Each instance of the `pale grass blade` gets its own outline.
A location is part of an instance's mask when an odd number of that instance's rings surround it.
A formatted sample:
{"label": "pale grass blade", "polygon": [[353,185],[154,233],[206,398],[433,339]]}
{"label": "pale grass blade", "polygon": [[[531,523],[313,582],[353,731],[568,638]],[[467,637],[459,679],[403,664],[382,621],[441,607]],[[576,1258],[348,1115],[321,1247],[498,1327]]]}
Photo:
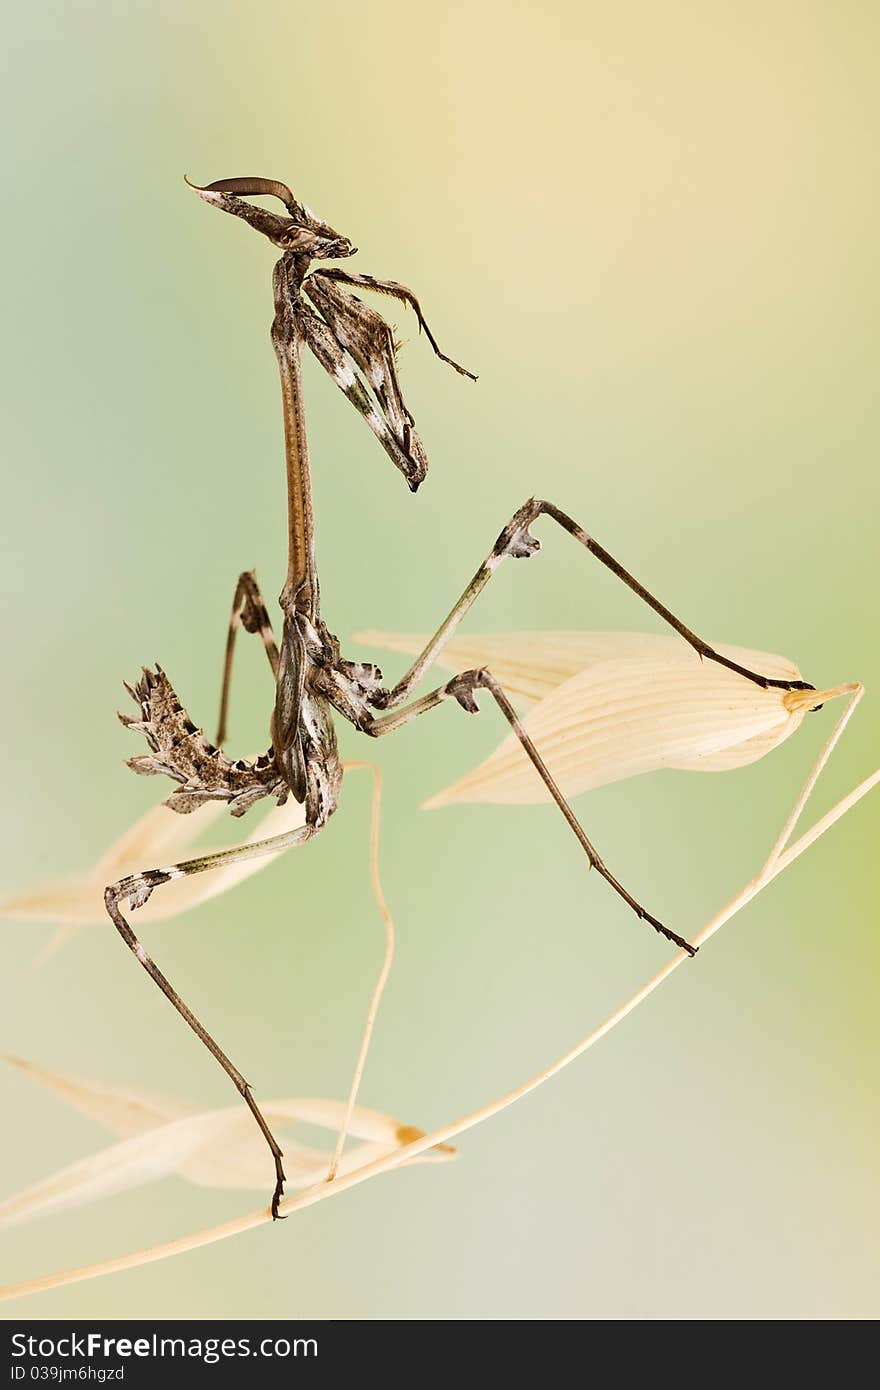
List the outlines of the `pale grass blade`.
{"label": "pale grass blade", "polygon": [[128,1138],[193,1113],[193,1107],[184,1102],[130,1088],[125,1088],[49,1070],[19,1057],[7,1055],[0,1058],[30,1080],[45,1088],[80,1113],[93,1120],[118,1138]]}
{"label": "pale grass blade", "polygon": [[[200,1187],[259,1190],[267,1185],[265,1143],[240,1105],[198,1113],[180,1103],[47,1071],[16,1058],[7,1058],[15,1067],[115,1133],[128,1137],[44,1179],[0,1204],[0,1227],[87,1204],[175,1173]],[[351,1145],[339,1163],[338,1174],[343,1177],[422,1136],[423,1132],[383,1113],[355,1105],[348,1122],[349,1132],[362,1141]],[[270,1100],[263,1108],[269,1122],[289,1126],[291,1122],[336,1132],[349,1111],[348,1102],[314,1098]],[[278,1136],[283,1147],[288,1187],[297,1191],[325,1179],[333,1149],[313,1146],[281,1129]],[[453,1155],[447,1147],[429,1155],[429,1161],[444,1161]]]}
{"label": "pale grass blade", "polygon": [[[718,771],[753,763],[796,731],[808,707],[779,690],[766,690],[716,664],[668,653],[599,661],[562,683],[525,715],[523,723],[565,796],[571,796],[617,780],[665,768]],[[479,767],[425,803],[430,807],[461,801],[523,804],[550,800],[549,794],[512,734]],[[721,651],[762,671],[763,653],[721,647]],[[789,664],[786,679],[800,679],[796,669]]]}
{"label": "pale grass blade", "polygon": [[[190,845],[216,822],[226,808],[207,804],[184,816],[162,805],[153,808],[133,826],[91,868],[0,900],[0,917],[62,924],[70,926],[105,925],[104,889],[115,880],[144,869],[162,867],[185,857]],[[208,873],[188,875],[165,884],[138,913],[139,923],[166,920],[224,893],[271,863],[278,854],[270,854],[222,866]],[[304,823],[304,808],[292,800],[282,807],[276,807],[263,817],[251,833],[234,841],[234,845],[246,844],[297,828]]]}
{"label": "pale grass blade", "polygon": [[[427,1134],[401,1127],[397,1134],[401,1145],[382,1158],[361,1165],[334,1182],[320,1181],[282,1203],[283,1214],[289,1215],[350,1190],[354,1186],[428,1156],[443,1157],[449,1141],[500,1113],[551,1079],[594,1046],[634,1012],[690,957],[679,950],[664,966],[568,1050],[513,1089]],[[850,696],[842,716],[838,720],[793,807],[764,867],[746,881],[737,894],[705,924],[694,940],[703,945],[880,783],[880,769],[864,779],[792,844],[790,838],[821,775],[841,737],[864,691],[857,683],[828,694]],[[264,1207],[166,1242],[74,1268],[59,1270],[0,1288],[0,1299],[11,1299],[121,1272],[176,1256],[252,1230],[272,1219]]]}

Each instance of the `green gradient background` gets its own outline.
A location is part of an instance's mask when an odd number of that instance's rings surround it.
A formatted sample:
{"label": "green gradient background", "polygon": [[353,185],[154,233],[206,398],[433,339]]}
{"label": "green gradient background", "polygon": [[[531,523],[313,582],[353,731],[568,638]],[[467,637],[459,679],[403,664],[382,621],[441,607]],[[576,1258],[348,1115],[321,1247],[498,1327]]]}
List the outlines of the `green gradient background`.
{"label": "green gradient background", "polygon": [[[257,173],[279,177],[362,248],[354,266],[417,289],[444,348],[481,373],[475,387],[438,365],[405,321],[404,381],[433,465],[416,500],[331,383],[307,369],[324,610],[333,629],[427,630],[440,617],[512,509],[534,491],[558,500],[706,636],[786,652],[820,685],[859,676],[879,690],[876,615],[879,15],[875,4],[498,4],[107,3],[36,0],[7,16],[4,59],[4,651],[4,883],[9,889],[89,863],[157,793],[121,762],[136,747],[115,722],[121,679],[158,657],[199,721],[213,721],[228,605],[238,570],[255,565],[269,596],[283,580],[284,519],[277,382],[269,343],[271,247],[187,194],[181,178]],[[846,1318],[878,1315],[876,801],[861,806],[611,1039],[539,1093],[464,1139],[458,1164],[389,1176],[288,1222],[168,1263],[8,1305],[8,1315],[413,1318]],[[400,949],[362,1098],[429,1128],[513,1085],[563,1049],[664,959],[666,949],[591,877],[550,808],[463,807],[422,815],[418,802],[495,745],[501,728],[448,709],[380,746],[387,787],[382,868]],[[343,1094],[382,937],[366,874],[367,780],[353,775],[329,833],[232,894],[148,935],[158,959],[263,1094]],[[661,916],[690,933],[758,866],[834,716],[827,710],[762,764],[717,778],[671,773],[603,789],[578,804],[604,855]],[[4,923],[3,1046],[50,1066],[220,1106],[229,1086],[106,928],[88,932],[35,975],[29,965],[51,929]],[[4,1280],[126,1251],[250,1209],[256,1197],[194,1189],[175,1179],[7,1236]],[[493,584],[469,628],[652,626],[631,596],[547,528],[545,555]],[[96,1127],[4,1073],[4,1194],[101,1146]],[[232,740],[241,752],[263,739],[270,692],[257,644],[248,644],[234,700]],[[821,810],[877,763],[877,704],[868,698],[816,801]],[[343,730],[346,755],[372,751]]]}

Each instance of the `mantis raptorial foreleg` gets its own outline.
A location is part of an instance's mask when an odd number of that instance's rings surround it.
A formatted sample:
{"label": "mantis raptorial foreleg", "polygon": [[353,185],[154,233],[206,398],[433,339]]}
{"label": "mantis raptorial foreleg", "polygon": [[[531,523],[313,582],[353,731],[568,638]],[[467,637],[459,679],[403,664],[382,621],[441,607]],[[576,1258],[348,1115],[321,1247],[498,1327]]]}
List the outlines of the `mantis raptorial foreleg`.
{"label": "mantis raptorial foreleg", "polygon": [[228,704],[236,635],[240,626],[250,633],[259,633],[263,643],[273,674],[277,678],[279,663],[279,654],[270,620],[254,572],[249,570],[240,575],[234,595],[227,637],[216,742],[219,747],[224,744],[227,728]]}
{"label": "mantis raptorial foreleg", "polygon": [[413,292],[398,282],[382,280],[367,274],[354,274],[332,268],[317,272],[318,276],[354,287],[363,288],[395,298],[409,305],[416,314],[420,328],[425,334],[434,352],[439,359],[451,366],[459,373],[475,381],[477,378],[475,374],[466,369],[442,352],[423,314],[418,300]]}

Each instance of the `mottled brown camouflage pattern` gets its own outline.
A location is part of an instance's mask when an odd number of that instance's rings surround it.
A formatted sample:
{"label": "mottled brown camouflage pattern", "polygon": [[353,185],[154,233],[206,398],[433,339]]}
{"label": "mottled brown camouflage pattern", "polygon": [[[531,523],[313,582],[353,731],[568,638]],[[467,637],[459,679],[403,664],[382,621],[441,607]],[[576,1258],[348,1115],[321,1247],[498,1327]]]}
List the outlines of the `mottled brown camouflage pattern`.
{"label": "mottled brown camouflage pattern", "polygon": [[287,801],[288,789],[276,765],[272,750],[256,759],[231,761],[223,751],[212,744],[190,718],[163,670],[158,666],[153,670],[144,668],[142,677],[135,686],[125,685],[140,709],[140,718],[119,713],[120,721],[127,727],[143,734],[152,752],[127,759],[127,766],[140,775],[165,775],[180,784],[164,803],[177,812],[189,813],[208,801],[226,801],[233,816],[242,816],[259,798],[276,796],[279,805]]}

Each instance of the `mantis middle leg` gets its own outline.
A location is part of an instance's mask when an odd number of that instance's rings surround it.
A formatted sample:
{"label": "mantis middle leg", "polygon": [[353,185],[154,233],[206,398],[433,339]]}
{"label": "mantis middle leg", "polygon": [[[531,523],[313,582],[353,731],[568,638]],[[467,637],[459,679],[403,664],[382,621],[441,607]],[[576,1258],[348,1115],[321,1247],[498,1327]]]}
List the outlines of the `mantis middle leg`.
{"label": "mantis middle leg", "polygon": [[508,557],[527,558],[540,550],[540,542],[530,532],[529,527],[542,515],[548,516],[572,536],[651,608],[691,646],[702,658],[716,662],[764,688],[813,689],[805,682],[770,678],[748,669],[714,650],[706,641],[695,634],[566,513],[548,501],[533,498],[528,500],[511,518],[458,600],[427,645],[398,683],[393,688],[383,706],[389,710],[407,698],[436,659],[503,560]]}

